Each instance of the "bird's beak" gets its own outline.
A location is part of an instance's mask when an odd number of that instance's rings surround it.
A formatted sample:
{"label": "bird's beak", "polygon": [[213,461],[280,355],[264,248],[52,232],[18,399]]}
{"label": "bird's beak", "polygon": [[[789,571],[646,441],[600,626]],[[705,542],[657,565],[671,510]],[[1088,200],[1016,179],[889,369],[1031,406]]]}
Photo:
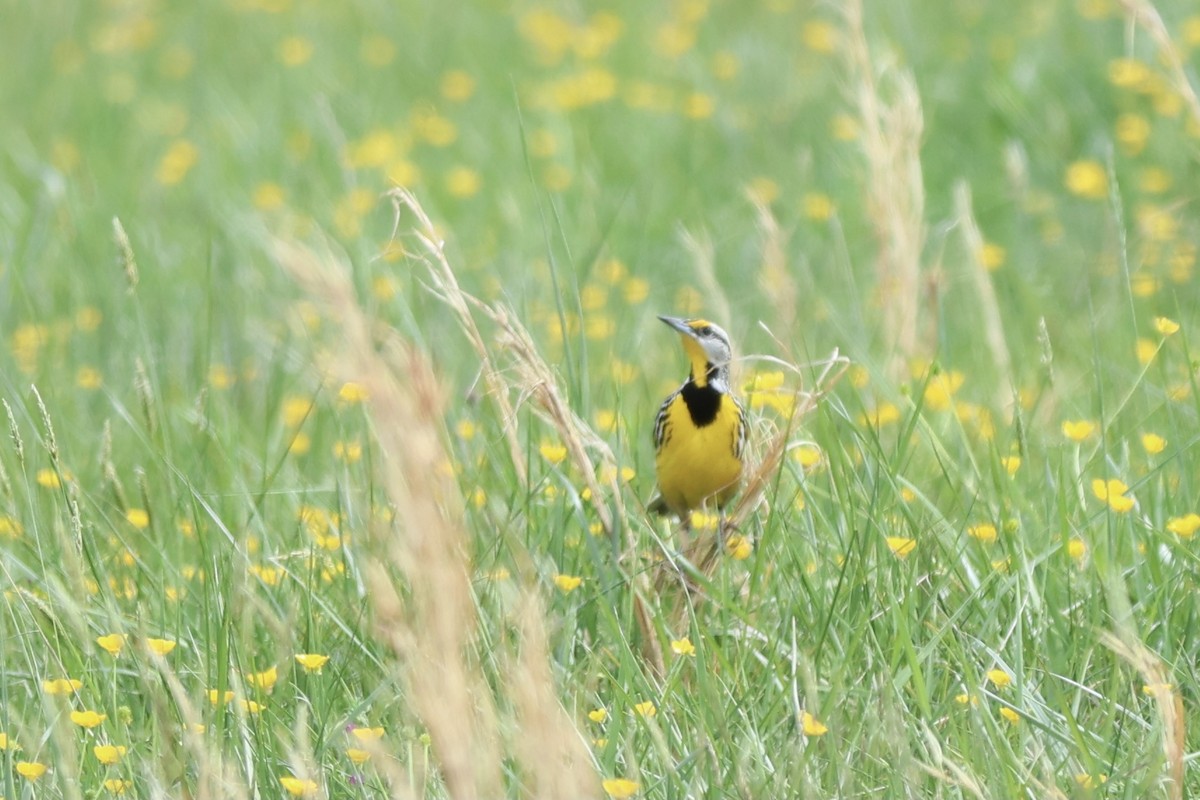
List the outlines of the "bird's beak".
{"label": "bird's beak", "polygon": [[695,331],[688,325],[684,319],[680,318],[659,315],[657,318],[680,333],[695,338],[696,336]]}

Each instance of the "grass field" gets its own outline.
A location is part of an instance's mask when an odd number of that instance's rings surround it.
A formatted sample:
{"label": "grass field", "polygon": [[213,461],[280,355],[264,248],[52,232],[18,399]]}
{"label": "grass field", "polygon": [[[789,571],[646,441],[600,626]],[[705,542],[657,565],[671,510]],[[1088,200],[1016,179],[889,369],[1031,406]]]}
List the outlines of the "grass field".
{"label": "grass field", "polygon": [[[1193,344],[1200,217],[1200,15],[1188,1],[873,3],[865,10],[797,0],[584,4],[389,2],[51,0],[5,3],[0,31],[0,400],[0,797],[646,797],[1182,797],[1199,792],[1200,608],[1200,390]],[[691,541],[644,509],[655,488],[651,431],[656,405],[687,371],[678,340],[655,315],[707,316],[731,331],[758,474],[726,535],[700,514]],[[719,548],[710,564],[678,557],[683,546]]]}

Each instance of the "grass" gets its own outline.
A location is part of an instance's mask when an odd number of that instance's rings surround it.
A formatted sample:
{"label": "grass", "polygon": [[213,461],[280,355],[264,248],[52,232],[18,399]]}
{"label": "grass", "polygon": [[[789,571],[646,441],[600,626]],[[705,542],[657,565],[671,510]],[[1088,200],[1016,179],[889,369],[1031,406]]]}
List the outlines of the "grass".
{"label": "grass", "polygon": [[[810,2],[615,4],[606,10],[527,5],[238,0],[186,6],[130,1],[14,8],[0,44],[16,65],[0,77],[0,232],[0,391],[9,430],[0,447],[0,797],[683,797],[1183,797],[1200,790],[1196,769],[1199,411],[1193,348],[1200,112],[1194,105],[1200,20],[1186,2],[893,4],[858,17]],[[717,558],[680,560],[680,534],[643,511],[654,485],[649,429],[659,400],[680,380],[684,359],[656,313],[711,316],[734,335],[759,473]]]}

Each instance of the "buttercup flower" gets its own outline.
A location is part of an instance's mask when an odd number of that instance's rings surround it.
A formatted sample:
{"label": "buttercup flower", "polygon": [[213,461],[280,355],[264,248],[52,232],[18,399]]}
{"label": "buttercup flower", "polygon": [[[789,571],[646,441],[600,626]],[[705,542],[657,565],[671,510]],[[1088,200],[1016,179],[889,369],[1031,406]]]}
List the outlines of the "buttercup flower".
{"label": "buttercup flower", "polygon": [[802,726],[804,734],[808,736],[817,737],[825,734],[829,730],[826,726],[807,711],[802,712]]}

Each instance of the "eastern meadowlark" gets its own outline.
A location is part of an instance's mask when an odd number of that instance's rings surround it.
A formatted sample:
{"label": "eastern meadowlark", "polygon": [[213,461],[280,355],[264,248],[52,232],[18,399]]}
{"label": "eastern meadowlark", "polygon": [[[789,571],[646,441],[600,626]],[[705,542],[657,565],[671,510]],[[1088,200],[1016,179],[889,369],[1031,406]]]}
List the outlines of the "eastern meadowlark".
{"label": "eastern meadowlark", "polygon": [[692,511],[713,503],[719,510],[737,492],[742,474],[742,459],[746,436],[746,426],[742,405],[732,396],[729,381],[729,367],[732,351],[728,335],[719,326],[702,319],[683,319],[660,315],[659,319],[679,332],[691,366],[689,378],[663,402],[657,415],[654,429],[655,461],[660,496],[650,503],[651,510],[679,515],[686,525]]}

